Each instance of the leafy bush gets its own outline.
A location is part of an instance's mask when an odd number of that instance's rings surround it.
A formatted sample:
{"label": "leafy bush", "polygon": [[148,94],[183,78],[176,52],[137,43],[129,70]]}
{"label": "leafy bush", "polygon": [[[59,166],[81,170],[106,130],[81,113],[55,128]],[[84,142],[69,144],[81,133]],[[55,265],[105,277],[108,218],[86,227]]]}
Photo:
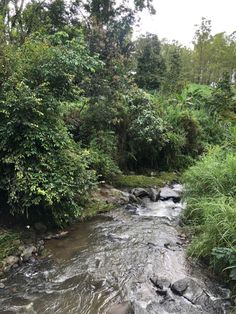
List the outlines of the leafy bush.
{"label": "leafy bush", "polygon": [[99,180],[105,180],[111,183],[113,178],[117,175],[120,174],[120,170],[117,164],[117,141],[115,136],[113,132],[105,132],[101,131],[97,133],[96,137],[94,136],[90,143],[89,157],[88,162],[91,168],[91,169],[95,169]]}
{"label": "leafy bush", "polygon": [[13,214],[27,215],[31,218],[40,214],[52,216],[56,223],[60,224],[76,211],[78,210],[77,196],[86,192],[94,182],[95,178],[92,172],[87,170],[88,166],[83,160],[82,152],[77,149],[70,138],[63,124],[63,120],[58,118],[58,104],[43,87],[36,92],[32,92],[26,84],[22,83],[18,83],[14,90],[11,88],[5,90],[4,98],[2,98],[1,103],[0,138],[0,157],[1,177],[0,179],[1,189],[7,193],[8,197],[8,202],[11,206],[11,210]]}
{"label": "leafy bush", "polygon": [[81,33],[75,38],[70,40],[67,34],[61,32],[42,38],[38,37],[29,39],[14,53],[9,47],[8,61],[9,65],[8,80],[1,85],[0,110],[0,189],[6,196],[11,209],[11,213],[17,215],[23,215],[30,219],[40,219],[53,222],[60,225],[68,221],[72,217],[79,215],[80,208],[79,203],[80,196],[85,194],[95,183],[96,179],[94,170],[90,170],[82,149],[77,146],[69,134],[63,120],[61,101],[76,101],[81,90],[79,83],[83,81],[83,77],[94,71],[98,61],[89,55]]}

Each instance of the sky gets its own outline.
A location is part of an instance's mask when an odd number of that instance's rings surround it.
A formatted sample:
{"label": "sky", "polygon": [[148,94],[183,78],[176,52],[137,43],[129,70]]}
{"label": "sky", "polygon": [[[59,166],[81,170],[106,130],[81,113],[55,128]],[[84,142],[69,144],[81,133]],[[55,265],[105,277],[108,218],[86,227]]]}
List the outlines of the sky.
{"label": "sky", "polygon": [[140,27],[136,27],[135,37],[141,34],[145,34],[147,32],[157,34],[160,39],[165,38],[169,40],[178,40],[182,45],[190,46],[195,32],[195,25],[201,23],[201,18],[204,17],[212,21],[212,33],[214,34],[225,31],[228,35],[229,34],[236,30],[236,0],[153,0],[153,3],[156,10],[156,15],[152,16],[144,11],[141,15]]}

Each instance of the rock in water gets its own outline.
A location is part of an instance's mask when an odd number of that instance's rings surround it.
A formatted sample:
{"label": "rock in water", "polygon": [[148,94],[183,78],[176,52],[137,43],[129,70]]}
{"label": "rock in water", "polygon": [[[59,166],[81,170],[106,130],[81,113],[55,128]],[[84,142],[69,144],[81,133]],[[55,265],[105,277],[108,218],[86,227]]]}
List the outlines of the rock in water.
{"label": "rock in water", "polygon": [[26,262],[30,261],[30,260],[32,256],[32,254],[37,252],[37,250],[35,246],[32,245],[26,248],[25,249],[22,253],[21,256],[24,262]]}
{"label": "rock in water", "polygon": [[131,190],[131,194],[135,195],[137,197],[142,197],[140,198],[147,196],[149,197],[149,194],[147,190],[142,188],[135,188]]}
{"label": "rock in water", "polygon": [[0,285],[0,289],[4,289],[5,287],[4,283],[1,282]]}
{"label": "rock in water", "polygon": [[150,188],[148,189],[149,193],[149,198],[152,199],[150,200],[154,202],[158,201],[158,198],[159,200],[161,190],[159,189]]}
{"label": "rock in water", "polygon": [[12,267],[13,265],[18,263],[19,259],[17,256],[15,256],[11,255],[13,256],[8,256],[8,257],[4,259],[4,264],[8,266]]}
{"label": "rock in water", "polygon": [[134,310],[132,306],[131,302],[127,301],[128,302],[124,302],[119,304],[113,305],[109,311],[108,310],[107,314],[134,314]]}
{"label": "rock in water", "polygon": [[161,189],[160,194],[160,199],[163,200],[174,199],[172,200],[179,201],[180,199],[180,193],[179,193],[168,187],[165,187]]}
{"label": "rock in water", "polygon": [[179,295],[183,295],[183,294],[186,290],[188,287],[188,282],[187,278],[183,278],[185,279],[181,279],[175,282],[171,285],[171,290],[175,293]]}

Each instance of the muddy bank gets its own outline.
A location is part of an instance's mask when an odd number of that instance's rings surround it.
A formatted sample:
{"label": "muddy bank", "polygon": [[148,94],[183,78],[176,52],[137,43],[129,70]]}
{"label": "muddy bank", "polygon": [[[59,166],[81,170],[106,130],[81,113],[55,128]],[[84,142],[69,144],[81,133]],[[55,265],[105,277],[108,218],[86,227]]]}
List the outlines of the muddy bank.
{"label": "muddy bank", "polygon": [[181,233],[178,227],[179,216],[184,205],[180,201],[181,186],[176,186],[160,191],[155,201],[151,201],[151,197],[140,190],[132,193],[136,198],[138,193],[142,193],[142,201],[123,206],[111,212],[102,214],[92,220],[74,225],[69,231],[69,236],[61,240],[53,239],[47,242],[46,246],[52,253],[55,259],[46,261],[38,261],[28,266],[24,266],[12,272],[4,282],[5,288],[0,291],[1,304],[0,309],[1,313],[57,313],[64,314],[71,313],[88,314],[123,313],[152,314],[161,313],[229,313],[230,309],[229,296],[229,291],[221,287],[211,279],[206,276],[201,268],[191,266],[186,256],[186,239]]}

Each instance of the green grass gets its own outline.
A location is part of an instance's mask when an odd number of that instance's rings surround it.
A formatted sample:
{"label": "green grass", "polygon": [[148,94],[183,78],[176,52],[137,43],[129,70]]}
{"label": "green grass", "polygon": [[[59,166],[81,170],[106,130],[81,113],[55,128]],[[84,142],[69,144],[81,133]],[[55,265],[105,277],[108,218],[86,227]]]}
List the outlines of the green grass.
{"label": "green grass", "polygon": [[185,184],[185,197],[188,205],[185,211],[184,216],[185,222],[189,224],[194,232],[193,240],[189,248],[189,254],[196,257],[206,259],[217,273],[221,273],[229,282],[235,275],[234,282],[235,286],[236,274],[236,180],[236,155],[234,150],[226,152],[223,148],[216,147],[193,166],[188,169],[183,176],[183,180]]}
{"label": "green grass", "polygon": [[20,239],[20,235],[12,231],[7,231],[3,229],[1,229],[0,232],[0,261],[2,260],[9,255],[13,254],[17,249],[19,247]]}
{"label": "green grass", "polygon": [[132,175],[121,175],[117,177],[116,178],[113,183],[116,187],[127,187],[131,188],[140,187],[146,188],[144,187],[162,186],[173,181],[178,179],[178,175],[176,173],[172,172],[162,172],[164,173],[160,173],[160,175],[156,176]]}
{"label": "green grass", "polygon": [[113,209],[114,207],[114,205],[109,203],[104,202],[100,200],[91,200],[93,201],[88,201],[83,209],[82,209],[80,217],[80,220],[84,220],[89,219],[95,216],[100,213],[107,212]]}

